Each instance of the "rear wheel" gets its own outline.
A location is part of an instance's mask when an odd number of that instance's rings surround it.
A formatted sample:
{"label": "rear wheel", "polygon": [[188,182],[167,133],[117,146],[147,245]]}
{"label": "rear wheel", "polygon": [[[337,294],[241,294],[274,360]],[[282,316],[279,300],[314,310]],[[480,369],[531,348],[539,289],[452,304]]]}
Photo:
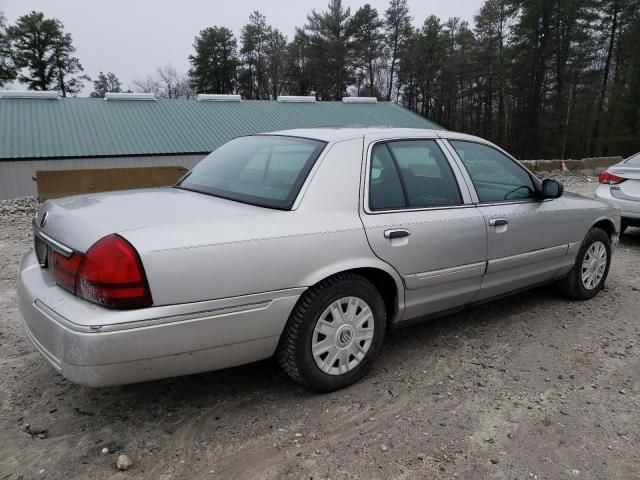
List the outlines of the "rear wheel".
{"label": "rear wheel", "polygon": [[364,375],[380,352],[386,328],[386,311],[382,297],[374,285],[366,279],[355,274],[345,273],[327,279],[305,292],[292,313],[283,333],[275,356],[283,370],[295,381],[309,388],[320,391],[333,391],[354,383]]}
{"label": "rear wheel", "polygon": [[604,286],[609,271],[611,259],[611,242],[607,233],[598,228],[592,228],[587,234],[578,253],[574,267],[560,283],[561,290],[570,297],[580,300],[592,299]]}

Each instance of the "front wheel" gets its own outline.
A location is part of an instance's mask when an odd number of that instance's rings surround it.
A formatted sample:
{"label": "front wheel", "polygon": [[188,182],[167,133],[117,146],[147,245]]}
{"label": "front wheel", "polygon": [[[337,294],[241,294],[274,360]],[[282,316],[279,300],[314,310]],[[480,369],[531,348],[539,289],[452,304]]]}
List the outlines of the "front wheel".
{"label": "front wheel", "polygon": [[309,388],[320,391],[333,391],[347,386],[359,380],[366,372],[380,352],[386,328],[386,311],[382,297],[374,285],[364,277],[344,272],[321,282],[307,291],[298,302],[287,323],[276,352],[276,357],[283,370],[295,381]]}
{"label": "front wheel", "polygon": [[579,300],[585,300],[590,299],[597,295],[604,286],[609,271],[611,260],[611,242],[607,233],[601,229],[593,227],[587,234],[578,253],[574,267],[560,283],[561,290],[570,297]]}

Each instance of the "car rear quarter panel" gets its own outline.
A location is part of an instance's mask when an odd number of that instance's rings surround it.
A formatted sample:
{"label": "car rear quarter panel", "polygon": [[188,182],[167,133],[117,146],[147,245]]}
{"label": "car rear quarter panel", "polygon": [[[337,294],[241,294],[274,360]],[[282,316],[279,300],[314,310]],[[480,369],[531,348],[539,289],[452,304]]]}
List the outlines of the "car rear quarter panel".
{"label": "car rear quarter panel", "polygon": [[582,242],[590,228],[602,221],[606,221],[611,223],[616,234],[620,232],[620,210],[604,202],[572,193],[566,193],[561,197],[567,208],[567,216],[566,220],[569,227],[570,240],[573,242]]}
{"label": "car rear quarter panel", "polygon": [[123,232],[123,236],[135,246],[141,256],[151,289],[154,305],[195,302],[300,287],[308,287],[335,273],[353,268],[371,267],[383,269],[393,276],[401,290],[401,280],[393,269],[373,255],[366,238],[358,213],[358,204],[363,141],[361,137],[329,145],[301,193],[302,197],[292,211],[264,210],[264,214],[228,219],[190,223],[178,230],[171,226],[159,226]]}

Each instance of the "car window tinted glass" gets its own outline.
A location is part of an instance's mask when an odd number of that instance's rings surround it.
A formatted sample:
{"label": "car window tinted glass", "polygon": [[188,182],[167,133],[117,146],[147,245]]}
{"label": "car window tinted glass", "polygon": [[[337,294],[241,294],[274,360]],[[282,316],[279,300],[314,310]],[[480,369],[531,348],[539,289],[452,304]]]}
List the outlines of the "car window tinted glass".
{"label": "car window tinted glass", "polygon": [[431,207],[460,205],[462,200],[456,179],[449,163],[435,141],[431,140],[410,140],[406,141],[391,141],[388,145],[399,166],[406,190],[409,207]]}
{"label": "car window tinted glass", "polygon": [[535,189],[533,181],[528,172],[511,159],[497,150],[488,146],[472,142],[452,140],[450,143],[459,155],[471,178],[479,198],[480,202],[496,202],[531,199],[535,197]]}
{"label": "car window tinted glass", "polygon": [[369,205],[372,210],[391,209],[402,208],[406,207],[406,203],[399,175],[390,152],[385,144],[378,144],[373,148],[370,174]]}
{"label": "car window tinted glass", "polygon": [[636,165],[640,166],[640,153],[637,154],[629,158],[625,161],[626,164],[635,165]]}
{"label": "car window tinted glass", "polygon": [[233,200],[272,208],[287,209],[291,208],[299,191],[314,163],[326,144],[320,141],[291,137],[266,135],[242,137],[232,140],[213,152],[198,164],[177,186],[183,188],[226,198]]}

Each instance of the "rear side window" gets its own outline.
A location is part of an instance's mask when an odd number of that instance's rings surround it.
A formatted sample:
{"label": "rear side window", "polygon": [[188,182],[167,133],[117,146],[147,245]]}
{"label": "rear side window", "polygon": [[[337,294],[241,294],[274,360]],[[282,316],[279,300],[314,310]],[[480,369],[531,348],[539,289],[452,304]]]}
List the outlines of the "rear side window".
{"label": "rear side window", "polygon": [[406,208],[407,205],[402,186],[398,170],[386,144],[378,144],[373,149],[372,156],[370,178],[370,209],[375,210]]}
{"label": "rear side window", "polygon": [[200,162],[176,187],[196,191],[237,201],[271,208],[284,209],[291,208],[309,172],[326,144],[320,141],[294,137],[257,135],[237,138],[225,144]]}
{"label": "rear side window", "polygon": [[411,208],[423,208],[460,205],[462,200],[456,179],[449,163],[434,140],[408,140],[406,141],[394,141],[378,144],[373,148],[371,164],[369,196],[369,205],[372,210]]}
{"label": "rear side window", "polygon": [[387,143],[399,166],[410,207],[426,207],[453,206],[462,204],[462,200],[458,185],[450,165],[448,161],[434,140],[423,141],[413,140],[407,141],[395,141]]}
{"label": "rear side window", "polygon": [[468,172],[477,193],[480,202],[498,202],[530,199],[535,197],[535,189],[533,181],[528,172],[510,158],[492,147],[474,142],[451,140],[450,143],[461,159]]}

